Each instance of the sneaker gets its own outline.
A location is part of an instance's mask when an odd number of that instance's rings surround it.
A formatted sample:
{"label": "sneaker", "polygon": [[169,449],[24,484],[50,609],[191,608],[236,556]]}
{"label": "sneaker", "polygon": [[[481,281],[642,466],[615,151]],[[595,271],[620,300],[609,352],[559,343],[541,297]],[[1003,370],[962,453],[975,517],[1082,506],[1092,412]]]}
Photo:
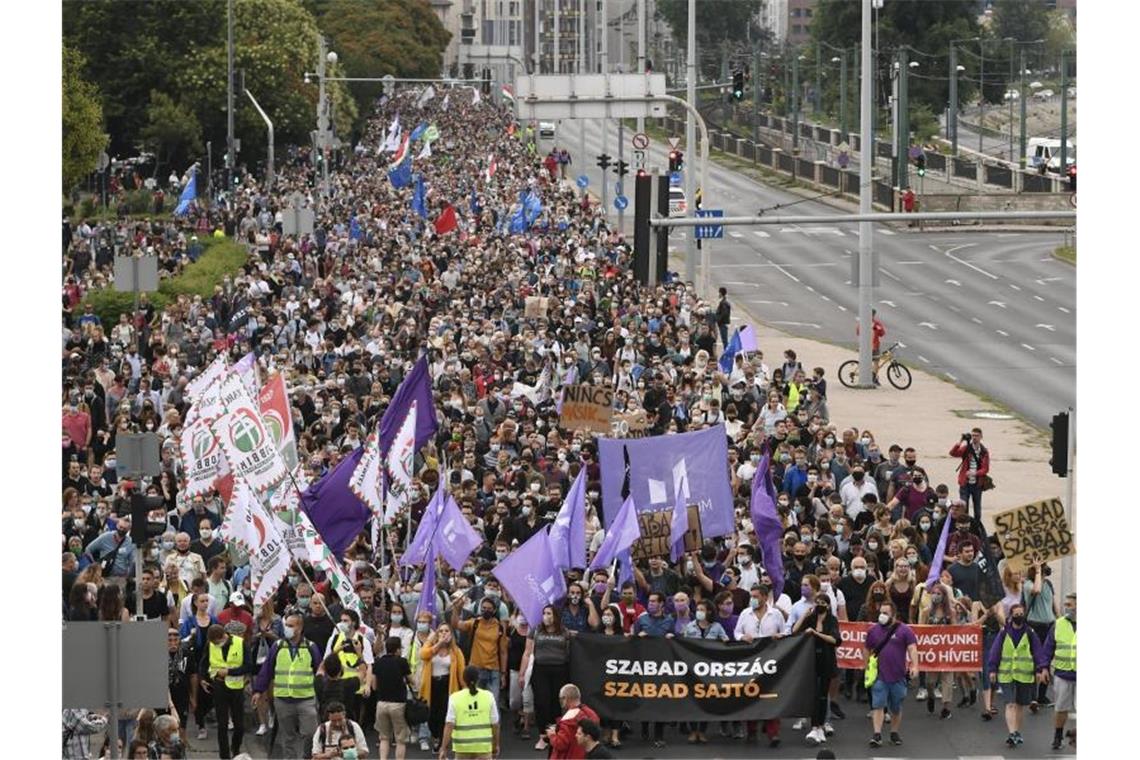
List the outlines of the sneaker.
{"label": "sneaker", "polygon": [[1053,705],[1053,701],[1046,696],[1039,699],[1038,702],[1039,706],[1044,707],[1049,707]]}
{"label": "sneaker", "polygon": [[882,739],[881,734],[875,732],[869,742],[869,746],[873,748],[878,748],[882,746]]}
{"label": "sneaker", "polygon": [[1005,741],[1005,744],[1010,747],[1015,747],[1017,743],[1014,734],[1010,733]]}
{"label": "sneaker", "polygon": [[1019,731],[1015,731],[1013,735],[1018,746],[1019,745],[1023,744],[1024,740]]}
{"label": "sneaker", "polygon": [[666,746],[666,742],[662,739],[658,739],[653,742],[655,748],[660,749],[664,748]]}
{"label": "sneaker", "polygon": [[822,730],[826,738],[834,735],[834,728],[830,722],[825,722]]}
{"label": "sneaker", "polygon": [[970,696],[969,703],[972,707],[977,701],[977,689],[970,689]]}
{"label": "sneaker", "polygon": [[1037,714],[1039,707],[1039,703],[1035,700],[1029,704],[1029,709],[1032,714]]}
{"label": "sneaker", "polygon": [[207,739],[207,729],[204,727],[199,727],[197,734],[197,740],[203,740]]}
{"label": "sneaker", "polygon": [[806,735],[805,739],[809,744],[818,745],[824,741],[824,737],[818,727],[813,727]]}
{"label": "sneaker", "polygon": [[1051,748],[1054,750],[1061,750],[1063,747],[1063,738],[1054,738],[1053,743],[1052,741]]}
{"label": "sneaker", "polygon": [[923,701],[927,699],[928,694],[928,690],[925,688],[919,688],[916,694],[916,701]]}
{"label": "sneaker", "polygon": [[262,722],[259,726],[256,732],[255,732],[257,736],[264,736],[268,731],[268,726]]}
{"label": "sneaker", "polygon": [[426,739],[421,739],[419,742],[419,747],[420,751],[426,752],[430,752],[430,745]]}
{"label": "sneaker", "polygon": [[801,730],[807,726],[808,722],[806,718],[799,718],[794,722],[793,726],[793,730]]}
{"label": "sneaker", "polygon": [[934,687],[934,695],[936,699],[941,700],[942,700],[942,694],[941,690],[939,686]]}
{"label": "sneaker", "polygon": [[950,718],[952,714],[950,709],[944,706],[941,711],[940,715],[940,719],[944,720]]}
{"label": "sneaker", "polygon": [[268,718],[268,725],[271,730],[275,725],[275,718],[273,712],[270,712]]}
{"label": "sneaker", "polygon": [[842,720],[846,717],[844,712],[836,702],[832,701],[830,703],[830,709],[833,716],[838,719]]}
{"label": "sneaker", "polygon": [[232,731],[234,728],[233,720],[231,717],[228,722],[228,730]]}
{"label": "sneaker", "polygon": [[536,743],[534,749],[537,750],[542,750],[546,749],[546,742],[545,737],[541,737]]}
{"label": "sneaker", "polygon": [[891,732],[890,737],[891,743],[896,746],[902,745],[902,741],[901,737],[898,732]]}

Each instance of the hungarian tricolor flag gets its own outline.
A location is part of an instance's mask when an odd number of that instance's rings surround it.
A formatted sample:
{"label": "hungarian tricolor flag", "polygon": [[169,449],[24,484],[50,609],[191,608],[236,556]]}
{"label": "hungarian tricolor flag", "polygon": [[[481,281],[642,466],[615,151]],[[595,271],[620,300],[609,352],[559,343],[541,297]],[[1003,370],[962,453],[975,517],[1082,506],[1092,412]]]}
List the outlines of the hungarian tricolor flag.
{"label": "hungarian tricolor flag", "polygon": [[441,235],[454,230],[458,227],[456,212],[453,206],[447,205],[444,210],[434,222],[436,232]]}
{"label": "hungarian tricolor flag", "polygon": [[405,135],[402,140],[399,146],[393,155],[390,161],[390,167],[393,168],[397,167],[408,157],[409,143],[409,135]]}
{"label": "hungarian tricolor flag", "polygon": [[489,183],[497,170],[497,161],[494,154],[489,154],[487,161],[487,167],[485,171],[485,178],[487,183]]}
{"label": "hungarian tricolor flag", "polygon": [[501,92],[502,92],[502,97],[512,105],[515,103],[516,99],[513,93],[511,86],[508,84],[503,84]]}

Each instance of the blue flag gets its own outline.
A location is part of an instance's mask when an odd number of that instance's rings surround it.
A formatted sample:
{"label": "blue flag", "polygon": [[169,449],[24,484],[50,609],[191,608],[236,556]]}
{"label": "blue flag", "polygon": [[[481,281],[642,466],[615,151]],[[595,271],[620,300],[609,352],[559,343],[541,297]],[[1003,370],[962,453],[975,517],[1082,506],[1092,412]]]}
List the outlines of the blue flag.
{"label": "blue flag", "polygon": [[189,210],[190,204],[196,200],[196,182],[197,170],[192,170],[190,179],[180,197],[179,202],[173,213],[176,216],[181,216],[186,214]]}
{"label": "blue flag", "polygon": [[428,211],[426,205],[426,193],[422,173],[415,173],[415,185],[412,200],[412,208],[415,213],[424,219],[428,218]]}
{"label": "blue flag", "polygon": [[389,170],[388,177],[394,188],[400,189],[409,185],[412,181],[411,162],[409,153],[409,157],[402,161],[393,168]]}
{"label": "blue flag", "polygon": [[363,238],[363,232],[354,214],[350,220],[350,231],[349,235],[351,240],[359,240]]}
{"label": "blue flag", "polygon": [[417,141],[428,129],[428,122],[421,122],[411,133],[408,140],[413,143]]}
{"label": "blue flag", "polygon": [[474,186],[472,186],[469,203],[469,207],[472,215],[477,217],[481,212],[481,207],[478,202],[476,191]]}
{"label": "blue flag", "polygon": [[550,543],[556,567],[562,570],[573,568],[584,568],[586,564],[586,545],[585,530],[586,512],[585,508],[586,484],[586,468],[582,467],[578,473],[550,530]]}
{"label": "blue flag", "polygon": [[525,215],[525,220],[528,227],[532,225],[541,213],[543,206],[536,192],[530,191],[524,203]]}
{"label": "blue flag", "polygon": [[743,349],[739,327],[733,333],[723,353],[720,357],[718,363],[721,371],[727,374],[732,372],[735,356]]}

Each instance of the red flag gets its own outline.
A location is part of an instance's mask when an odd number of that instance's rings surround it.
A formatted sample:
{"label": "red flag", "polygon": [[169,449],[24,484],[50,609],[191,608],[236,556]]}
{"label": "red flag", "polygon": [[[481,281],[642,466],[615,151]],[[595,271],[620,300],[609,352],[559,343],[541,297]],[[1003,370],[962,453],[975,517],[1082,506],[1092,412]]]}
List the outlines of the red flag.
{"label": "red flag", "polygon": [[458,225],[455,210],[453,206],[448,205],[445,209],[435,221],[434,224],[436,232],[441,235],[456,229]]}

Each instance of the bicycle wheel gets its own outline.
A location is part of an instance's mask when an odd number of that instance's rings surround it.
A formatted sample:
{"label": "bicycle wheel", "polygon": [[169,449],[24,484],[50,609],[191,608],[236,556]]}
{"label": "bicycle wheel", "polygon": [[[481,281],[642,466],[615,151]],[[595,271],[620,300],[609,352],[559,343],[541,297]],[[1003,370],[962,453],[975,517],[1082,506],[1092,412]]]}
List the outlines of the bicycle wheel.
{"label": "bicycle wheel", "polygon": [[896,389],[905,390],[910,387],[912,380],[912,376],[908,368],[897,362],[893,362],[889,365],[887,373],[889,381]]}
{"label": "bicycle wheel", "polygon": [[839,379],[842,385],[850,388],[858,386],[859,366],[858,360],[848,360],[840,365],[838,372]]}

